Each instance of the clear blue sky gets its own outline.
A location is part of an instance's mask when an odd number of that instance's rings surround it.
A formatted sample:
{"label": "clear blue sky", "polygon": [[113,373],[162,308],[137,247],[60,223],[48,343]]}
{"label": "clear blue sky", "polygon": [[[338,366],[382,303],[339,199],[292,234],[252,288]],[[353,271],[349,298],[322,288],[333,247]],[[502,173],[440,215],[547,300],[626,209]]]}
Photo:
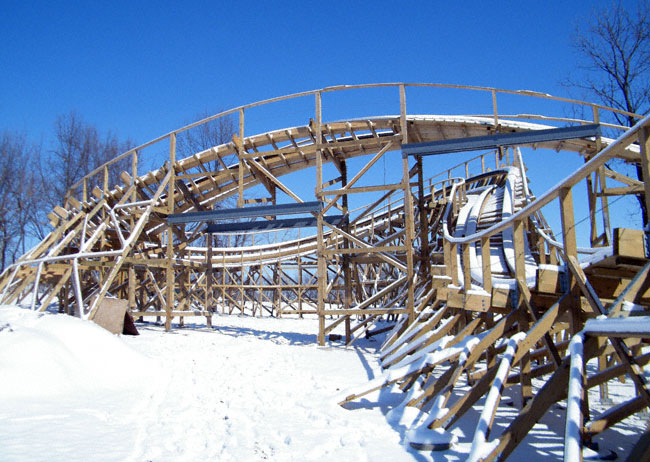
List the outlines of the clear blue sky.
{"label": "clear blue sky", "polygon": [[197,113],[232,107],[275,96],[339,84],[382,82],[428,82],[479,85],[513,89],[532,89],[557,95],[567,95],[558,83],[575,62],[568,45],[574,26],[592,7],[584,2],[550,1],[491,2],[479,1],[450,2],[426,1],[321,2],[309,1],[284,2],[242,1],[235,2],[57,1],[21,1],[0,0],[0,129],[18,130],[47,143],[55,117],[73,110],[100,129],[142,143],[192,121]]}

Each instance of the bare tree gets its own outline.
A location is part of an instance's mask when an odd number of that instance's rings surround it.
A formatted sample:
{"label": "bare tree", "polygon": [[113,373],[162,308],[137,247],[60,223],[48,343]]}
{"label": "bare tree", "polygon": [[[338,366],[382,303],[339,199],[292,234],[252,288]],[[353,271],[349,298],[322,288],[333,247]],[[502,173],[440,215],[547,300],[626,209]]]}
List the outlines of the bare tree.
{"label": "bare tree", "polygon": [[[177,153],[182,156],[188,156],[232,141],[232,135],[236,133],[234,120],[232,116],[225,116],[195,127],[180,134],[177,140]],[[208,117],[209,113],[205,112],[194,117],[197,121]],[[215,170],[222,168],[217,163]]]}
{"label": "bare tree", "polygon": [[[84,121],[75,111],[57,117],[54,125],[55,131],[55,145],[48,158],[43,164],[42,181],[48,193],[45,199],[45,213],[49,212],[54,206],[62,204],[69,189],[85,175],[110,160],[129,149],[132,144],[129,140],[121,142],[114,133],[109,132],[102,137],[96,127]],[[119,173],[128,167],[128,160],[112,165],[109,170],[109,182],[112,186],[117,183]],[[89,189],[97,185],[102,186],[100,176],[92,179],[88,185]]]}
{"label": "bare tree", "polygon": [[26,250],[26,246],[33,231],[30,227],[32,214],[36,206],[37,198],[42,195],[36,184],[35,166],[38,159],[38,148],[28,143],[24,135],[4,131],[0,136],[0,271],[4,270],[7,265],[11,263]]}
{"label": "bare tree", "polygon": [[[232,116],[225,116],[208,122],[193,128],[182,133],[178,136],[176,149],[177,151],[177,157],[186,157],[232,141],[233,134],[236,133],[235,122]],[[213,171],[219,171],[223,169],[223,165],[216,160],[205,166],[207,169]],[[234,198],[217,204],[216,203],[214,208],[235,207]],[[237,161],[237,157],[233,155],[222,159],[225,165],[231,165]],[[243,237],[238,235],[234,242],[231,241],[231,245],[237,246],[243,243]],[[215,245],[227,245],[225,240],[220,236],[216,238]],[[209,114],[205,112],[195,116],[195,120],[201,120],[207,118]],[[206,243],[202,237],[198,242],[202,244]]]}
{"label": "bare tree", "polygon": [[[625,8],[621,2],[612,3],[609,8],[602,10],[593,10],[589,22],[585,28],[577,26],[572,45],[579,58],[579,76],[567,79],[568,86],[580,89],[595,97],[605,105],[635,114],[646,114],[650,109],[650,1],[640,0],[633,11]],[[632,126],[638,120],[633,117],[614,113],[615,120],[621,125]],[[648,224],[648,215],[642,194],[637,196],[641,210],[644,225]],[[642,179],[641,165],[636,165],[637,178]]]}

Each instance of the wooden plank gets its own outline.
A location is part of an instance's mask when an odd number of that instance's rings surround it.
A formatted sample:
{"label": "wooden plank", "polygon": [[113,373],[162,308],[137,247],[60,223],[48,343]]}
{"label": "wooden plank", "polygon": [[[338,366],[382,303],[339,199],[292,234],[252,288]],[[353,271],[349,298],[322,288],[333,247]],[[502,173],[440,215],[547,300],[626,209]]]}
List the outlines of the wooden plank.
{"label": "wooden plank", "polygon": [[646,253],[644,232],[640,230],[620,228],[614,228],[614,255],[638,258],[645,258]]}
{"label": "wooden plank", "polygon": [[561,288],[560,267],[551,267],[547,266],[538,268],[537,273],[537,291],[547,293],[552,293],[557,294],[561,293]]}
{"label": "wooden plank", "polygon": [[[401,353],[393,358],[389,361],[383,362],[382,367],[385,369],[390,367],[399,362],[407,356],[414,353],[417,350],[421,350],[434,343],[450,333],[450,331],[455,328],[458,322],[463,315],[460,313],[457,314],[443,326],[439,328],[435,326],[441,321],[435,317],[432,321],[427,323],[413,338],[409,339],[409,343],[411,343],[425,335],[428,335],[427,340],[408,348],[404,348]],[[391,349],[389,354],[385,356],[382,360],[392,355],[395,353],[395,349]]]}
{"label": "wooden plank", "polygon": [[612,316],[613,315],[619,314],[625,302],[634,302],[639,293],[644,286],[650,273],[650,262],[648,262],[628,284],[626,288],[622,291],[615,301],[610,306],[608,315]]}
{"label": "wooden plank", "polygon": [[104,300],[100,303],[91,320],[108,331],[114,334],[122,334],[124,327],[124,320],[125,314],[128,308],[128,301],[115,298],[104,298]]}
{"label": "wooden plank", "polygon": [[327,316],[334,315],[346,316],[353,315],[369,315],[392,314],[401,314],[408,313],[408,310],[404,308],[376,308],[356,309],[327,309],[323,310],[323,314]]}
{"label": "wooden plank", "polygon": [[617,423],[632,415],[641,411],[647,407],[647,403],[642,396],[636,396],[630,400],[616,405],[608,409],[588,422],[583,429],[583,435],[589,439],[606,430]]}
{"label": "wooden plank", "polygon": [[463,290],[449,289],[447,295],[447,300],[450,307],[479,312],[490,312],[492,296],[488,294],[472,293],[467,293]]}
{"label": "wooden plank", "polygon": [[511,295],[509,289],[501,288],[493,288],[492,292],[491,305],[493,308],[497,308],[506,309],[511,307]]}

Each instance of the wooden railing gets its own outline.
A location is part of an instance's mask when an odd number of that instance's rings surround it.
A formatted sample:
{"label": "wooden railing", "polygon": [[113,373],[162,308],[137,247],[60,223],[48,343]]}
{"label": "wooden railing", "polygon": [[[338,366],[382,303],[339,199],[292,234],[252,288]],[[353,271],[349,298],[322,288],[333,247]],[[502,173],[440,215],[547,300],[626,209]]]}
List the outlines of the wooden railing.
{"label": "wooden railing", "polygon": [[[618,130],[625,130],[626,127],[601,122],[601,112],[618,114],[641,119],[639,115],[601,105],[568,98],[556,97],[544,93],[526,90],[506,90],[489,87],[427,83],[378,83],[376,84],[344,85],[327,87],[268,99],[233,108],[195,122],[168,133],[132,149],[114,158],[90,172],[70,187],[67,197],[80,197],[85,203],[90,195],[89,184],[103,185],[103,192],[110,188],[108,173],[111,167],[128,158],[131,158],[130,174],[132,184],[138,176],[138,168],[140,153],[144,150],[162,142],[168,143],[170,155],[169,159],[173,167],[176,161],[176,140],[179,135],[191,129],[228,116],[237,115],[239,119],[238,130],[239,139],[244,140],[244,120],[245,112],[258,107],[309,96],[316,97],[316,114],[310,112],[305,115],[309,118],[311,114],[314,120],[320,120],[322,108],[321,95],[329,93],[378,88],[393,88],[398,89],[403,102],[406,88],[449,89],[463,91],[475,91],[491,95],[492,103],[492,113],[480,117],[489,117],[493,119],[495,126],[499,124],[499,118],[535,120],[565,124],[570,123],[574,124],[599,123]],[[530,114],[507,115],[498,113],[497,95],[514,95],[541,99],[587,108],[592,114],[592,119],[586,120]],[[101,176],[98,181],[90,181],[95,176]]]}
{"label": "wooden railing", "polygon": [[[525,206],[518,212],[486,229],[468,236],[456,237],[451,235],[448,228],[444,226],[444,237],[449,254],[445,259],[450,267],[453,284],[458,285],[458,270],[456,266],[456,254],[459,245],[463,255],[468,255],[469,246],[480,241],[483,260],[489,261],[489,239],[507,229],[512,227],[515,252],[515,278],[520,281],[525,281],[524,240],[525,221],[535,218],[541,209],[555,200],[559,200],[563,241],[561,251],[566,257],[576,257],[578,253],[575,229],[575,221],[572,194],[572,188],[602,167],[610,160],[623,154],[628,149],[636,151],[637,146],[632,147],[637,141],[642,148],[639,162],[648,165],[647,145],[650,138],[650,117],[646,117],[553,188]],[[450,194],[450,203],[447,208],[446,219],[450,221],[457,212],[465,194],[465,181],[457,181],[452,184]],[[490,266],[483,263],[483,282],[491,279]],[[463,274],[470,275],[469,258],[463,258]],[[645,184],[647,189],[649,183],[646,179]],[[650,200],[646,195],[646,204]]]}

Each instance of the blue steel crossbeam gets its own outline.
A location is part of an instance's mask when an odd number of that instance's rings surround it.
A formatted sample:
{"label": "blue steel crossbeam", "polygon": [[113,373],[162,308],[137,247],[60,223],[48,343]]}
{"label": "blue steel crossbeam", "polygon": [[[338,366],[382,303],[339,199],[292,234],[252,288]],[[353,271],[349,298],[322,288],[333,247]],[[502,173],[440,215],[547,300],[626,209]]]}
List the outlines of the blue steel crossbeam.
{"label": "blue steel crossbeam", "polygon": [[509,133],[498,133],[491,135],[463,138],[458,138],[428,142],[403,144],[401,148],[403,158],[413,155],[423,156],[488,149],[510,146],[535,144],[544,142],[597,137],[601,136],[601,129],[599,123],[587,125]]}
{"label": "blue steel crossbeam", "polygon": [[173,224],[237,219],[246,218],[254,218],[267,216],[288,215],[292,215],[306,213],[316,213],[323,209],[323,203],[319,201],[308,202],[258,206],[195,212],[176,214],[172,214],[167,217],[168,223]]}
{"label": "blue steel crossbeam", "polygon": [[[205,232],[210,233],[228,233],[243,232],[266,231],[271,231],[283,229],[300,228],[313,227],[317,226],[317,217],[301,217],[299,218],[293,218],[244,222],[209,224],[207,226]],[[345,222],[345,215],[335,215],[333,216],[324,216],[323,221],[333,225],[339,225]]]}

